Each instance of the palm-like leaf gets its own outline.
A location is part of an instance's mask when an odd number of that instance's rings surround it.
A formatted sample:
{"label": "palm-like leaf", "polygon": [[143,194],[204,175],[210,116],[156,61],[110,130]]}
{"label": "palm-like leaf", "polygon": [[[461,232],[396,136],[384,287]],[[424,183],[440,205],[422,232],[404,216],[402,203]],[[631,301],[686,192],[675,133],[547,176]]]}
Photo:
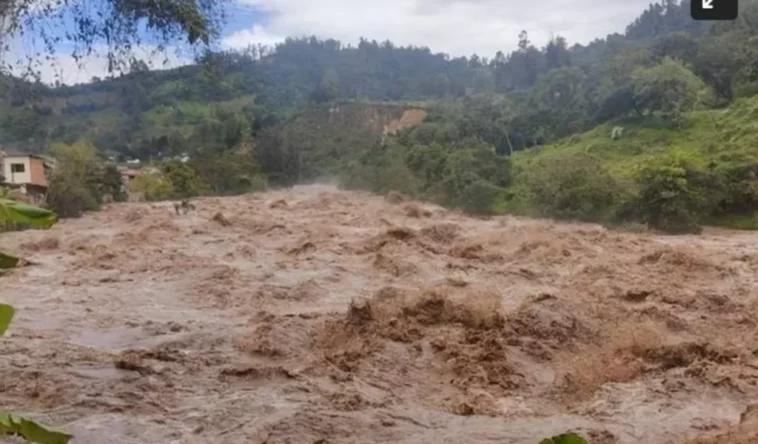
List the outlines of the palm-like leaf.
{"label": "palm-like leaf", "polygon": [[0,270],[15,268],[19,264],[20,260],[19,258],[11,255],[9,255],[0,251]]}
{"label": "palm-like leaf", "polygon": [[58,220],[58,216],[53,212],[39,207],[18,202],[13,200],[0,198],[0,224],[9,223],[16,223],[27,224],[33,228],[38,228],[43,229],[48,228],[55,224]]}

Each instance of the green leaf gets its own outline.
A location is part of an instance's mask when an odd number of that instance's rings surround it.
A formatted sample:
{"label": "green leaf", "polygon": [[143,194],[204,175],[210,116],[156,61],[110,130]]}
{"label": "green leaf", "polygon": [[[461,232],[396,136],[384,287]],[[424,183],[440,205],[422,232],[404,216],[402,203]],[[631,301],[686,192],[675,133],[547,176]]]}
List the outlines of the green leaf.
{"label": "green leaf", "polygon": [[6,269],[15,268],[18,264],[19,258],[5,254],[5,253],[0,252],[0,269]]}
{"label": "green leaf", "polygon": [[21,223],[28,224],[32,227],[41,229],[48,228],[55,224],[58,220],[58,216],[54,212],[35,206],[22,203],[8,199],[4,199],[0,198],[0,222]]}
{"label": "green leaf", "polygon": [[557,444],[589,444],[587,440],[580,436],[576,434],[561,434],[563,435],[556,436],[552,438],[552,443]]}
{"label": "green leaf", "polygon": [[[0,304],[0,336],[3,336],[7,330],[13,318],[15,313],[15,309],[11,306],[6,304]],[[3,419],[0,415],[0,424],[2,424]]]}
{"label": "green leaf", "polygon": [[9,434],[13,429],[13,425],[10,418],[10,414],[4,412],[0,412],[0,434]]}
{"label": "green leaf", "polygon": [[26,418],[11,414],[0,412],[0,433],[7,435],[20,436],[24,438],[27,442],[42,444],[68,444],[73,436],[69,434],[53,430],[36,422]]}
{"label": "green leaf", "polygon": [[23,418],[18,418],[20,421],[20,435],[30,442],[42,444],[68,444],[72,437],[72,435],[52,430],[33,421]]}
{"label": "green leaf", "polygon": [[539,444],[555,444],[555,441],[552,440],[554,439],[546,438],[539,442]]}

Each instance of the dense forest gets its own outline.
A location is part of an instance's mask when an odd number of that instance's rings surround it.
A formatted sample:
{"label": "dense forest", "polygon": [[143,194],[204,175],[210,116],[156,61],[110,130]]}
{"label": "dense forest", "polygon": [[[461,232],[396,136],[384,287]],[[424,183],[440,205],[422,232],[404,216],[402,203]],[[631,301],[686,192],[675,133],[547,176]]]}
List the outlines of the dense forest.
{"label": "dense forest", "polygon": [[[556,35],[542,49],[533,45],[526,30],[517,35],[517,49],[507,54],[455,58],[420,47],[398,47],[391,43],[362,40],[355,46],[314,38],[292,38],[274,47],[255,46],[242,51],[203,54],[197,64],[173,70],[152,71],[136,60],[127,74],[82,85],[54,87],[6,77],[0,85],[0,143],[6,150],[67,152],[63,147],[75,147],[120,161],[137,158],[155,163],[164,173],[162,180],[141,180],[143,192],[151,199],[245,192],[266,182],[275,186],[336,176],[346,186],[384,192],[395,190],[475,213],[515,212],[548,217],[643,225],[672,232],[696,231],[702,222],[752,227],[758,199],[758,150],[752,142],[753,118],[758,114],[758,1],[742,1],[739,20],[731,22],[696,22],[689,17],[689,1],[666,0],[652,4],[622,32],[580,46]],[[388,136],[359,120],[372,112],[349,112],[357,120],[333,124],[331,112],[345,106],[363,110],[387,106],[423,108],[428,114],[424,123]],[[186,164],[173,160],[179,156],[190,157]]]}

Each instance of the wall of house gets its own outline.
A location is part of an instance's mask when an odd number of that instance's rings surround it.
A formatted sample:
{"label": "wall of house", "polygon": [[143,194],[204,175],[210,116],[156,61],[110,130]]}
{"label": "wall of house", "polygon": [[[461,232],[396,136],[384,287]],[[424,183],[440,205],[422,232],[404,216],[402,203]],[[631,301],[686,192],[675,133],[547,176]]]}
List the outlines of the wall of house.
{"label": "wall of house", "polygon": [[[44,162],[40,159],[28,156],[8,156],[3,159],[3,174],[7,183],[14,184],[32,184],[45,187],[48,186],[47,180],[45,173]],[[24,165],[24,172],[12,172],[12,165],[19,164]]]}
{"label": "wall of house", "polygon": [[[32,174],[31,161],[30,163],[31,158],[27,156],[20,157],[8,156],[3,159],[3,172],[7,183],[14,184],[31,183]],[[13,165],[20,164],[24,165],[24,172],[12,172]]]}
{"label": "wall of house", "polygon": [[30,158],[31,183],[35,185],[47,187],[48,183],[45,173],[44,163],[42,159],[34,158]]}

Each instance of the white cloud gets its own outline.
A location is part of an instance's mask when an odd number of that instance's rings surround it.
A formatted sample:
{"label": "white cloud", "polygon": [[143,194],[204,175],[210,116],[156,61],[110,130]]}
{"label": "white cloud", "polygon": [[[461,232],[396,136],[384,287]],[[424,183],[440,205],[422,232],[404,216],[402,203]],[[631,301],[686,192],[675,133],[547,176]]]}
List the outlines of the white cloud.
{"label": "white cloud", "polygon": [[234,33],[224,38],[222,42],[224,47],[237,49],[244,48],[251,44],[262,44],[268,46],[272,46],[284,40],[285,36],[271,35],[264,27],[259,24],[255,24],[249,29],[242,30]]}
{"label": "white cloud", "polygon": [[250,29],[236,32],[224,38],[222,43],[228,48],[240,48],[252,43],[271,43],[283,40],[287,36],[313,35],[335,38],[345,43],[357,43],[360,37],[381,41],[388,39],[399,45],[429,46],[433,51],[443,51],[453,55],[470,55],[474,53],[491,58],[499,49],[507,52],[515,49],[519,32],[523,29],[527,30],[533,43],[544,46],[551,34],[558,34],[567,38],[570,43],[585,43],[613,32],[623,32],[626,25],[642,12],[651,0],[525,0],[521,2],[510,0],[247,0],[237,0],[238,4],[253,7],[265,13],[267,17],[266,24],[253,24]]}
{"label": "white cloud", "polygon": [[[90,82],[93,77],[105,78],[109,75],[107,51],[105,46],[96,46],[90,55],[84,56],[78,63],[69,50],[61,49],[48,58],[45,53],[35,58],[31,68],[35,71],[39,71],[42,82],[52,85],[59,81],[63,84],[70,85]],[[169,48],[162,52],[157,52],[155,46],[144,45],[133,49],[133,54],[136,59],[144,61],[152,69],[167,69],[192,63],[192,59],[185,54],[177,53],[175,49]],[[27,56],[37,52],[20,46],[16,46],[8,53],[4,54],[4,62],[12,66],[11,71],[16,74],[23,74],[27,67]]]}

